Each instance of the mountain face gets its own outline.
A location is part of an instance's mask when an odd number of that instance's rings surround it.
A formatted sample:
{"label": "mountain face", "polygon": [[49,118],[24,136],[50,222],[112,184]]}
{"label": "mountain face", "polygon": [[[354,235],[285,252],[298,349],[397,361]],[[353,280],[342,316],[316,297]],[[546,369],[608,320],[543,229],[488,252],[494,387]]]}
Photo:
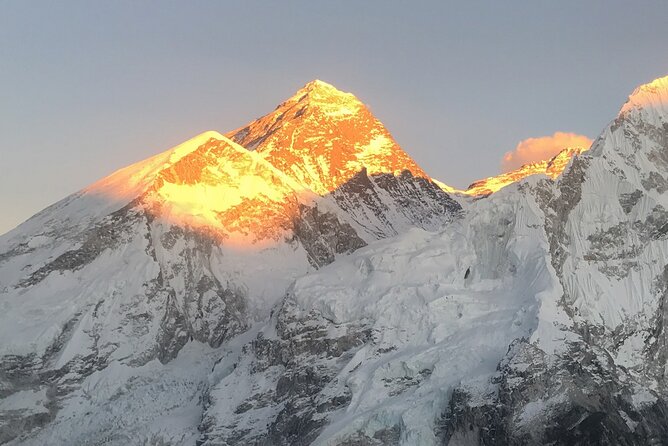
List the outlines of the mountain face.
{"label": "mountain face", "polygon": [[531,175],[482,199],[457,202],[419,170],[357,99],[321,82],[312,82],[272,113],[225,137],[211,131],[164,153],[120,171],[45,210],[0,239],[0,443],[18,444],[367,445],[627,445],[668,444],[666,301],[668,285],[668,77],[638,88],[587,152],[566,151],[534,169],[548,175]]}
{"label": "mountain face", "polygon": [[562,444],[665,444],[668,440],[666,421],[666,345],[664,332],[668,235],[665,179],[668,174],[668,112],[668,78],[663,78],[641,87],[632,94],[617,117],[594,143],[589,151],[575,159],[556,183],[540,180],[518,185],[517,189],[533,202],[544,222],[546,256],[550,259],[554,298],[546,294],[536,295],[539,306],[535,331],[524,339],[514,340],[492,379],[494,389],[486,397],[480,390],[460,386],[442,418],[441,433],[445,439],[479,438],[483,443],[537,444],[554,442]]}
{"label": "mountain face", "polygon": [[637,90],[588,152],[576,156],[557,181],[536,175],[468,205],[462,218],[437,233],[413,230],[362,249],[296,281],[273,316],[236,359],[237,368],[221,370],[220,379],[212,388],[202,427],[204,444],[447,444],[462,445],[589,444],[632,445],[668,443],[665,369],[668,365],[664,329],[668,263],[668,214],[665,210],[668,142],[668,81],[664,78]]}
{"label": "mountain face", "polygon": [[[290,132],[316,135],[324,121],[312,121],[312,115],[334,120],[328,134],[338,140],[337,153],[319,163],[327,173],[336,171],[339,162],[351,168],[349,175],[327,182],[327,190],[294,178],[294,172],[305,171],[308,160],[296,155],[278,168],[258,150],[249,150],[216,132],[206,132],[166,152],[123,169],[39,213],[0,239],[0,337],[0,443],[36,444],[147,443],[194,443],[201,434],[198,430],[211,372],[223,352],[257,330],[256,325],[264,322],[294,280],[376,240],[416,227],[435,230],[460,217],[461,207],[426,176],[394,142],[391,148],[400,159],[386,170],[367,156],[369,135],[362,130],[370,123],[391,141],[391,137],[357,99],[318,82],[308,102],[318,109],[290,123]],[[349,117],[349,104],[357,102],[364,111]],[[345,125],[334,124],[337,115],[346,116]],[[152,399],[152,404],[133,396],[140,394]],[[321,96],[323,87],[332,98]]]}
{"label": "mountain face", "polygon": [[552,158],[538,162],[524,165],[518,169],[492,177],[476,181],[469,186],[463,193],[475,196],[484,196],[495,192],[509,185],[517,182],[531,175],[544,174],[555,180],[563,171],[573,157],[580,154],[589,148],[583,147],[567,147],[562,150]]}
{"label": "mountain face", "polygon": [[354,95],[342,92],[322,81],[316,80],[309,83],[271,113],[238,130],[226,135],[241,145],[259,154],[272,165],[306,187],[321,195],[332,192],[353,178],[364,168],[369,175],[382,174],[399,174],[407,170],[413,177],[428,178],[424,171],[399,147],[386,129]]}

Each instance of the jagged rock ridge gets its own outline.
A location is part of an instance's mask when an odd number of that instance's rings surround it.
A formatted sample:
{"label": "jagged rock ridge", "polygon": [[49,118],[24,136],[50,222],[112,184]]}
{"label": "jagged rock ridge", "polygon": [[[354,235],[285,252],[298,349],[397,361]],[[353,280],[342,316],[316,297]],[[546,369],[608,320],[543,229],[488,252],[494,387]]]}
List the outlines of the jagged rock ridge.
{"label": "jagged rock ridge", "polygon": [[555,180],[563,171],[573,157],[580,154],[589,149],[588,147],[566,147],[550,159],[524,165],[515,170],[498,175],[473,182],[463,193],[475,196],[485,196],[495,192],[509,185],[517,182],[531,175],[540,174],[544,174]]}

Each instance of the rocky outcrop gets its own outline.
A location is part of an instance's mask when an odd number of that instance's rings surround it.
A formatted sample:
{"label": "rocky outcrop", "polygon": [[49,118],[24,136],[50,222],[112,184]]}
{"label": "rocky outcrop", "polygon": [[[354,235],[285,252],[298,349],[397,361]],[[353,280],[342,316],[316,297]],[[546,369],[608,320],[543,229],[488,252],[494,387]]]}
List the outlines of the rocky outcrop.
{"label": "rocky outcrop", "polygon": [[515,170],[501,174],[496,176],[478,180],[469,185],[467,189],[463,193],[474,196],[487,196],[511,184],[516,183],[531,175],[541,174],[546,175],[552,179],[556,179],[564,170],[573,158],[588,150],[588,147],[567,147],[549,159],[530,164],[526,164]]}
{"label": "rocky outcrop", "polygon": [[334,261],[336,255],[347,254],[367,245],[349,224],[340,222],[336,215],[329,212],[320,212],[317,206],[300,206],[300,216],[294,219],[294,234],[308,254],[309,263],[316,268],[324,266]]}
{"label": "rocky outcrop", "polygon": [[668,407],[664,400],[657,398],[638,407],[634,399],[633,378],[624,370],[616,367],[613,360],[605,351],[593,349],[585,343],[572,343],[565,354],[553,357],[526,341],[518,341],[513,344],[493,380],[497,393],[481,402],[478,395],[473,395],[464,388],[454,389],[446,412],[439,424],[437,432],[444,444],[457,445],[475,444],[480,445],[621,445],[664,444],[668,439],[668,428],[665,422]]}
{"label": "rocky outcrop", "polygon": [[[210,391],[205,414],[200,429],[202,433],[200,445],[230,445],[235,444],[264,445],[283,444],[308,445],[314,441],[328,422],[330,414],[345,407],[350,403],[351,393],[341,385],[337,376],[355,354],[372,337],[369,329],[353,324],[330,324],[316,315],[306,324],[292,315],[289,307],[293,305],[289,297],[269,324],[276,336],[266,337],[262,332],[252,341],[245,346],[233,370],[219,381]],[[244,382],[248,376],[261,380],[264,385],[247,388]]]}

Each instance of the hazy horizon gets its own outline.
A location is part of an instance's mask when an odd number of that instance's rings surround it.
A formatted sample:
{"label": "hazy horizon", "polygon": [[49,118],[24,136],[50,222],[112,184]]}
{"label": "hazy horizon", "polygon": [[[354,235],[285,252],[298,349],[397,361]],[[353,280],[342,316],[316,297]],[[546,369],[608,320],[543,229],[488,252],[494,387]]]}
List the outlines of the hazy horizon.
{"label": "hazy horizon", "polygon": [[269,112],[308,81],[319,78],[359,97],[387,127],[400,145],[434,178],[461,189],[475,180],[499,173],[506,154],[523,141],[561,133],[595,138],[615,114],[635,87],[668,73],[668,59],[661,58],[668,33],[663,23],[668,14],[668,4],[658,1],[626,2],[606,1],[523,4],[519,2],[460,4],[425,2],[421,8],[399,2],[312,4],[307,2],[273,3],[267,2],[155,4],[124,1],[110,3],[6,1],[0,23],[0,50],[4,63],[0,70],[1,126],[0,235],[38,211],[118,169],[165,150],[207,129],[225,133]]}

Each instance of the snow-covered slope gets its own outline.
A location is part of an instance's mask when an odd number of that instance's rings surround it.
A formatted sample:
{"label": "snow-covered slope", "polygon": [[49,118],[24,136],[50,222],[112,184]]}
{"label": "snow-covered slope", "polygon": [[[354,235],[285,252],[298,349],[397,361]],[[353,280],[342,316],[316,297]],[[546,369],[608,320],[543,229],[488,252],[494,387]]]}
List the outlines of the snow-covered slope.
{"label": "snow-covered slope", "polygon": [[479,201],[466,217],[443,232],[431,233],[416,228],[394,239],[376,243],[295,282],[275,316],[238,360],[238,367],[224,373],[212,389],[204,420],[206,444],[256,444],[268,439],[268,444],[435,444],[438,416],[453,389],[465,379],[484,388],[513,340],[531,335],[541,314],[541,300],[556,300],[561,293],[547,254],[550,249],[541,226],[541,213],[534,201],[521,194],[508,195],[506,200]]}
{"label": "snow-covered slope", "polygon": [[450,439],[477,438],[490,445],[497,438],[513,444],[666,444],[668,440],[665,373],[666,367],[665,300],[668,295],[668,215],[665,211],[668,169],[668,78],[661,78],[636,90],[614,120],[586,153],[576,157],[556,183],[545,180],[519,185],[524,193],[534,196],[545,216],[544,226],[550,247],[550,260],[563,292],[554,303],[566,319],[541,319],[533,335],[527,340],[518,340],[500,364],[495,395],[481,399],[481,393],[464,390],[455,393],[444,418],[444,436]]}

